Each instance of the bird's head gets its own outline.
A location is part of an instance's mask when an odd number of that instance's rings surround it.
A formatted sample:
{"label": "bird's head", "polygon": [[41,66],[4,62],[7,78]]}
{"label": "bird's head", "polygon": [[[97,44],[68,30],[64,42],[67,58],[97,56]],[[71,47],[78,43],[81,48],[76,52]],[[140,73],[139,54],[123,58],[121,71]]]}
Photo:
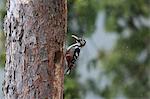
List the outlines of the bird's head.
{"label": "bird's head", "polygon": [[80,38],[75,35],[72,35],[72,39],[73,37],[77,43],[80,43],[80,46],[83,47],[85,46],[86,42],[83,38]]}

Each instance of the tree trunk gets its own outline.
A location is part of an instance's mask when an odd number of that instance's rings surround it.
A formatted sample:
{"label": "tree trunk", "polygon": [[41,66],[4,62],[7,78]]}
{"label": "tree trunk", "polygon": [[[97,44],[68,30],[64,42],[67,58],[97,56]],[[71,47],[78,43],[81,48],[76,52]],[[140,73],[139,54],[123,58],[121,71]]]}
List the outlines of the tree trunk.
{"label": "tree trunk", "polygon": [[5,99],[62,99],[63,97],[64,70],[63,63],[64,60],[63,55],[63,47],[65,39],[67,15],[66,0],[7,0],[7,14],[4,25],[4,29],[7,35],[6,40],[6,56],[5,79],[3,88]]}

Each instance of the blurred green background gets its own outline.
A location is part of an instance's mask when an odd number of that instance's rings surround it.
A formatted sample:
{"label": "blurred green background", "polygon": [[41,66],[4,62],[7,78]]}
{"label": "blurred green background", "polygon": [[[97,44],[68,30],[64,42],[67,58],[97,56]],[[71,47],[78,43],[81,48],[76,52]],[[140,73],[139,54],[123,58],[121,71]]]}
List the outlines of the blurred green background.
{"label": "blurred green background", "polygon": [[[78,62],[75,70],[69,75],[65,77],[65,99],[150,99],[150,0],[89,0],[68,0],[68,25],[67,42],[69,46],[72,42],[71,35],[72,33],[77,35],[82,36],[87,40],[87,44],[81,52],[80,58]],[[0,3],[0,66],[4,68],[5,58],[4,44],[5,38],[2,26],[5,13],[5,0],[1,0]]]}

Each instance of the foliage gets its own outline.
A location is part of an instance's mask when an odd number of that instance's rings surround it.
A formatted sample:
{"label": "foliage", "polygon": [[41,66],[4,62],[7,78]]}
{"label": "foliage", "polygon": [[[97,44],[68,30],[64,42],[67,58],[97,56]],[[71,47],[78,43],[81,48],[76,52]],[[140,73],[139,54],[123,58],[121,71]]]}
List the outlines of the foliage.
{"label": "foliage", "polygon": [[4,17],[6,13],[5,4],[6,4],[6,0],[0,0],[0,67],[4,67],[5,61],[5,50],[4,45],[5,37],[3,31],[3,23]]}
{"label": "foliage", "polygon": [[[149,83],[150,81],[149,77],[150,61],[150,26],[145,24],[147,22],[143,22],[142,19],[148,20],[150,16],[150,10],[149,8],[150,4],[149,0],[138,0],[134,1],[130,0],[114,0],[113,2],[110,0],[101,0],[101,9],[105,10],[106,14],[106,29],[110,31],[117,31],[120,37],[112,53],[106,53],[107,55],[106,56],[102,58],[102,60],[104,67],[103,67],[106,71],[106,75],[111,76],[109,75],[113,75],[112,84],[106,89],[108,90],[106,96],[110,96],[108,97],[110,98],[114,96],[117,96],[119,92],[122,92],[124,96],[128,97],[129,98],[135,98],[146,99],[150,98],[150,92],[149,94],[150,87]],[[127,30],[128,36],[123,35],[126,33]],[[115,90],[115,92],[112,96],[113,90]]]}
{"label": "foliage", "polygon": [[[101,12],[102,11],[105,11],[106,18],[105,23],[105,27],[107,31],[115,31],[119,36],[118,42],[112,52],[109,53],[105,52],[101,53],[101,51],[100,51],[98,59],[91,60],[95,62],[100,60],[103,64],[102,68],[106,71],[102,74],[106,76],[111,80],[109,85],[105,86],[105,88],[103,89],[99,88],[97,83],[91,79],[90,78],[84,86],[78,84],[77,86],[82,86],[82,88],[86,93],[88,89],[89,90],[93,90],[94,93],[102,97],[107,99],[111,99],[120,96],[128,98],[135,98],[146,99],[150,98],[150,92],[149,94],[150,86],[149,84],[150,80],[149,76],[150,62],[150,28],[149,24],[145,23],[148,21],[149,23],[150,12],[149,8],[150,4],[149,0],[139,0],[135,1],[129,0],[92,0],[94,1],[89,0],[85,1],[81,0],[70,0],[68,4],[72,3],[72,6],[69,6],[69,14],[73,15],[70,17],[69,22],[75,17],[78,24],[78,25],[81,29],[82,30],[78,29],[79,33],[81,33],[87,31],[89,31],[85,33],[90,33],[94,29],[95,15],[97,15],[99,8]],[[71,22],[69,25],[69,34],[71,30],[72,31],[74,32],[71,28]],[[88,5],[87,3],[91,3],[89,5],[92,5],[92,9],[86,5]],[[89,15],[93,15],[91,18]],[[77,93],[80,90],[76,90]],[[77,11],[79,13],[76,15]],[[147,20],[147,21],[143,21],[143,20]],[[87,26],[83,25],[86,24]],[[95,9],[97,10],[92,10]],[[84,28],[87,27],[89,28]],[[71,91],[70,94],[72,93]]]}
{"label": "foliage", "polygon": [[73,33],[80,35],[90,35],[93,31],[95,28],[95,20],[97,16],[98,13],[97,13],[99,9],[99,5],[96,4],[99,4],[100,1],[98,0],[68,0],[68,35],[70,38],[70,34]]}

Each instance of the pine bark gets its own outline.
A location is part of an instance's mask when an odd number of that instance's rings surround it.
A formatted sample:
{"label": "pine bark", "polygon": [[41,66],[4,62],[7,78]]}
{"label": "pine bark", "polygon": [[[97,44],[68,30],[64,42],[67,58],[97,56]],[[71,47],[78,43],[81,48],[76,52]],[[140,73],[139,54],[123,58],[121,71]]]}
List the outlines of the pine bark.
{"label": "pine bark", "polygon": [[7,13],[4,24],[4,29],[6,33],[6,58],[5,75],[5,79],[4,83],[3,88],[5,99],[62,99],[63,97],[64,70],[63,63],[64,60],[63,55],[63,47],[65,39],[66,28],[67,18],[66,0],[7,0]]}

